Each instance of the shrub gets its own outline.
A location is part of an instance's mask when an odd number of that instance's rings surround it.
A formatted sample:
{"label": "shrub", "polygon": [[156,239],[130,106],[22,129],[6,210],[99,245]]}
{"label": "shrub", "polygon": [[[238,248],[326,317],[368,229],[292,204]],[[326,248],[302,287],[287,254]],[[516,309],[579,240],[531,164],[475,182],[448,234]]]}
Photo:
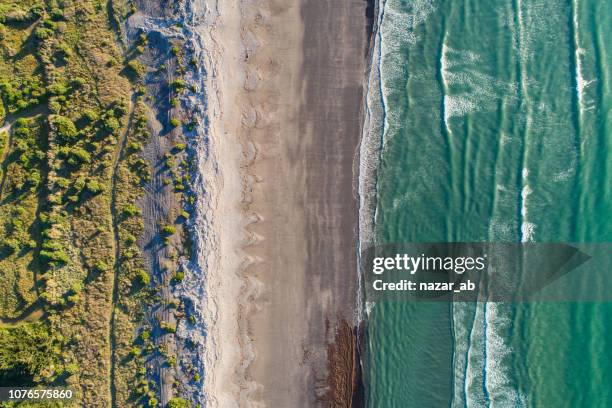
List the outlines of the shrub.
{"label": "shrub", "polygon": [[123,212],[124,216],[129,217],[140,215],[141,212],[139,208],[134,205],[130,204],[127,204],[123,210]]}
{"label": "shrub", "polygon": [[142,150],[142,144],[138,142],[130,142],[127,147],[128,152],[133,153]]}
{"label": "shrub", "polygon": [[173,280],[175,283],[179,283],[183,281],[185,276],[185,275],[183,271],[179,271],[174,275]]}
{"label": "shrub", "polygon": [[56,82],[52,84],[47,87],[47,92],[52,95],[62,95],[67,94],[68,90],[65,85]]}
{"label": "shrub", "polygon": [[38,40],[42,41],[44,40],[52,37],[54,33],[53,30],[44,27],[40,27],[35,30],[35,36]]}
{"label": "shrub", "polygon": [[174,151],[178,153],[179,152],[184,150],[186,146],[184,143],[176,143],[173,148]]}
{"label": "shrub", "polygon": [[3,375],[14,373],[18,375],[24,382],[40,373],[41,369],[51,366],[53,358],[53,346],[51,337],[48,331],[49,330],[44,323],[27,323],[25,322],[14,327],[0,327],[0,365]]}
{"label": "shrub", "polygon": [[176,230],[176,229],[174,226],[170,225],[166,225],[161,228],[162,235],[169,236],[175,234]]}
{"label": "shrub", "polygon": [[97,194],[103,191],[103,187],[102,186],[98,181],[94,180],[91,180],[87,182],[85,186],[87,190],[88,191],[93,194]]}
{"label": "shrub", "polygon": [[70,83],[72,87],[76,89],[80,88],[85,85],[86,81],[86,80],[80,77],[75,77]]}
{"label": "shrub", "polygon": [[83,112],[82,119],[88,122],[88,123],[92,123],[98,120],[99,119],[99,115],[98,114],[95,110],[91,109],[85,109]]}
{"label": "shrub", "polygon": [[6,238],[5,238],[2,243],[6,250],[11,254],[18,252],[20,250],[21,246],[20,242],[14,239]]}
{"label": "shrub", "polygon": [[104,129],[109,133],[113,133],[117,131],[120,127],[120,124],[118,120],[113,116],[108,116],[108,117],[104,119]]}
{"label": "shrub", "polygon": [[61,110],[62,106],[61,105],[57,100],[53,99],[51,99],[48,104],[49,110],[56,114],[58,114]]}
{"label": "shrub", "polygon": [[145,68],[143,64],[142,64],[136,60],[132,60],[128,62],[127,66],[127,70],[130,75],[135,78],[139,78],[143,76],[145,72]]}
{"label": "shrub", "polygon": [[68,118],[60,115],[56,115],[51,117],[50,121],[53,128],[56,132],[61,141],[66,142],[74,142],[78,134],[75,124]]}
{"label": "shrub", "polygon": [[125,243],[128,247],[136,242],[136,237],[128,233],[126,233],[124,240]]}
{"label": "shrub", "polygon": [[149,285],[150,281],[150,277],[148,273],[144,270],[142,269],[138,269],[135,274],[136,274],[136,280],[142,285]]}
{"label": "shrub", "polygon": [[79,294],[82,290],[82,284],[78,282],[76,283],[74,283],[71,287],[71,289],[70,289],[73,294]]}
{"label": "shrub", "polygon": [[69,376],[79,373],[80,369],[79,365],[75,363],[71,363],[64,366],[64,372]]}
{"label": "shrub", "polygon": [[172,397],[168,402],[167,408],[189,408],[189,404],[188,401],[178,397]]}
{"label": "shrub", "polygon": [[61,9],[57,8],[53,8],[50,13],[51,18],[56,21],[62,20],[64,17],[63,11]]}
{"label": "shrub", "polygon": [[176,90],[178,91],[183,90],[186,86],[186,84],[184,80],[180,79],[177,79],[171,83],[171,87]]}
{"label": "shrub", "polygon": [[160,322],[160,329],[166,333],[175,333],[176,331],[176,325],[171,324],[166,322]]}
{"label": "shrub", "polygon": [[170,125],[173,127],[178,127],[180,124],[181,123],[179,119],[175,118],[171,118],[173,119],[170,119]]}
{"label": "shrub", "polygon": [[114,105],[112,109],[112,115],[116,117],[116,118],[120,118],[124,116],[128,113],[128,106],[123,102],[116,102],[112,105]]}
{"label": "shrub", "polygon": [[63,251],[54,251],[52,252],[50,251],[43,250],[40,252],[40,256],[43,261],[49,263],[53,262],[57,263],[66,264],[69,262],[69,258],[67,254]]}
{"label": "shrub", "polygon": [[141,341],[145,342],[150,338],[151,334],[149,330],[143,330],[139,336]]}
{"label": "shrub", "polygon": [[108,264],[103,261],[97,261],[94,265],[94,271],[98,273],[101,273],[109,270],[110,268]]}
{"label": "shrub", "polygon": [[70,156],[75,160],[81,163],[90,163],[91,161],[91,154],[82,148],[73,148],[70,152]]}

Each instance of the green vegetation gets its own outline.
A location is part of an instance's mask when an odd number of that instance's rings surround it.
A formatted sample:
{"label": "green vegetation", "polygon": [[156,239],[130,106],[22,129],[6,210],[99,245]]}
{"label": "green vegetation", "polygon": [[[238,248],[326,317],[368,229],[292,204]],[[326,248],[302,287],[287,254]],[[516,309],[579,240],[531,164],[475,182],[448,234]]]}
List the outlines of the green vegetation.
{"label": "green vegetation", "polygon": [[24,385],[35,383],[41,375],[58,376],[58,371],[53,369],[53,365],[57,360],[53,348],[61,344],[60,340],[52,338],[46,325],[39,323],[25,324],[12,328],[0,328],[0,382],[6,384],[16,381],[26,382]]}
{"label": "green vegetation", "polygon": [[179,271],[174,275],[173,280],[175,283],[179,283],[183,281],[185,276],[183,271]]}
{"label": "green vegetation", "polygon": [[167,333],[175,333],[176,331],[176,326],[175,324],[171,324],[167,322],[162,322],[164,321],[160,322],[160,329]]}
{"label": "green vegetation", "polygon": [[166,225],[162,227],[161,230],[162,235],[167,236],[168,236],[172,235],[176,233],[176,229],[174,226],[170,225]]}
{"label": "green vegetation", "polygon": [[[116,406],[159,406],[157,385],[147,377],[146,361],[159,353],[174,370],[177,358],[167,353],[166,343],[176,336],[164,336],[163,342],[152,338],[156,324],[163,333],[175,333],[177,323],[187,314],[180,299],[162,299],[158,285],[182,282],[185,272],[177,271],[180,257],[189,256],[184,247],[184,221],[190,217],[184,207],[194,199],[183,191],[190,180],[182,131],[193,126],[193,122],[181,126],[180,94],[189,88],[182,76],[189,57],[182,55],[183,44],[173,45],[168,66],[148,67],[143,64],[149,38],[142,32],[135,44],[119,45],[121,19],[137,11],[133,0],[0,0],[0,123],[7,119],[8,132],[0,132],[0,381],[16,379],[32,385],[71,385],[77,392],[74,406],[111,406],[111,398]],[[163,241],[163,277],[153,281],[138,243],[144,232],[141,204],[145,185],[155,176],[143,155],[150,137],[144,75],[165,74],[171,90],[169,142],[162,150],[166,166],[163,178],[170,186],[163,191],[176,199],[161,219],[157,219]],[[154,303],[164,305],[173,314],[172,323],[145,320],[147,308]],[[185,400],[173,398],[168,406],[189,406]]]}
{"label": "green vegetation", "polygon": [[141,210],[133,204],[129,204],[124,207],[123,211],[123,215],[127,217],[131,217],[136,216],[141,214]]}
{"label": "green vegetation", "polygon": [[[110,406],[111,343],[115,348],[113,376],[116,406],[133,406],[140,403],[131,399],[131,384],[142,377],[142,356],[124,359],[132,352],[135,328],[141,323],[147,302],[151,304],[150,279],[135,239],[142,234],[141,212],[133,204],[143,193],[143,182],[149,179],[148,164],[136,154],[148,139],[144,105],[130,102],[131,89],[145,72],[145,67],[135,59],[126,62],[112,27],[123,1],[73,0],[0,0],[0,122],[7,120],[9,131],[0,133],[0,344],[0,382],[48,385],[70,384],[77,392],[76,406]],[[131,115],[135,118],[130,129],[125,129]],[[120,288],[114,305],[113,289]]]}
{"label": "green vegetation", "polygon": [[171,83],[171,87],[176,91],[179,92],[185,89],[186,85],[185,81],[181,79],[177,79]]}
{"label": "green vegetation", "polygon": [[169,399],[167,407],[170,408],[190,408],[189,402],[181,398],[176,397]]}

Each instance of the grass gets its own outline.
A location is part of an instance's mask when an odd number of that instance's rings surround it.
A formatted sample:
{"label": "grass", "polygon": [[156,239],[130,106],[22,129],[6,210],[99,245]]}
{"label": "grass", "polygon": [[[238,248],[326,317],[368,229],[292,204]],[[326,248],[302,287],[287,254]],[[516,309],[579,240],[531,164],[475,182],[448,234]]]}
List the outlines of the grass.
{"label": "grass", "polygon": [[[142,193],[142,185],[147,179],[147,164],[135,154],[128,155],[121,152],[122,139],[142,144],[149,138],[142,124],[143,104],[134,106],[134,126],[126,129],[132,113],[130,99],[134,82],[144,73],[144,67],[136,61],[125,63],[112,23],[117,17],[108,10],[121,10],[119,0],[110,8],[100,0],[39,1],[35,0],[0,0],[0,121],[7,121],[10,131],[0,133],[1,168],[0,201],[0,386],[9,382],[48,385],[70,384],[76,391],[75,406],[109,406],[114,391],[117,406],[137,405],[129,390],[130,384],[143,377],[141,357],[124,360],[133,346],[135,332],[150,296],[148,275],[135,238],[143,232],[140,212],[128,206]],[[115,371],[111,372],[111,337],[115,340]],[[127,207],[130,217],[123,217],[122,212]],[[113,299],[113,287],[120,289]]]}
{"label": "grass", "polygon": [[[184,223],[194,198],[184,191],[190,181],[184,130],[193,131],[194,123],[182,122],[179,97],[189,88],[180,75],[184,71],[182,46],[170,50],[168,68],[144,66],[139,56],[147,51],[148,39],[144,34],[124,53],[118,41],[122,18],[135,12],[135,3],[121,0],[0,0],[0,123],[7,121],[8,131],[0,133],[0,384],[69,385],[77,392],[73,406],[158,406],[159,391],[146,364],[166,352],[182,316],[180,300],[162,299],[149,274],[141,249],[144,229],[142,211],[138,205],[152,176],[151,166],[142,156],[150,137],[147,121],[146,91],[142,79],[153,72],[171,74],[171,98],[169,144],[164,150],[166,187],[176,201],[157,222],[164,246],[163,283],[176,285],[186,277],[178,265],[189,255]],[[145,318],[153,305],[171,308],[175,318],[170,322],[147,322]],[[172,371],[180,366],[177,356],[165,356]],[[174,398],[171,403],[184,407],[185,400]],[[160,340],[153,337],[161,330],[164,334]]]}

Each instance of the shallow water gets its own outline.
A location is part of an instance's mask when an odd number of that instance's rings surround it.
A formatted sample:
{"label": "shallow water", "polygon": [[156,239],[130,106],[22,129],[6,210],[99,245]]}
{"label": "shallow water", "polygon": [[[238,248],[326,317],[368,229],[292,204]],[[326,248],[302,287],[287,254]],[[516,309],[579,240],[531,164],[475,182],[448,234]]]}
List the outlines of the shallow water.
{"label": "shallow water", "polygon": [[[610,144],[612,138],[610,128],[610,70],[612,2],[591,0],[439,1],[428,0],[381,0],[370,90],[370,138],[381,146],[380,159],[372,160],[377,169],[374,239],[378,243],[455,241],[528,242],[609,242],[612,238],[612,206]],[[599,303],[465,304],[426,304],[378,303],[370,311],[367,338],[366,374],[369,407],[491,406],[495,407],[612,406],[612,341],[608,334],[612,328],[612,305]]]}

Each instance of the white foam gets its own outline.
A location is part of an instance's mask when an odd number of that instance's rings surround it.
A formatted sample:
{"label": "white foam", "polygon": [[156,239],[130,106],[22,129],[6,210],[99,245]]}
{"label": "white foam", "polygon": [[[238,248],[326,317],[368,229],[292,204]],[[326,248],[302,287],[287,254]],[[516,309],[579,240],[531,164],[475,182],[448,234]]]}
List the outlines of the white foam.
{"label": "white foam", "polygon": [[575,76],[576,88],[580,112],[582,115],[585,109],[586,110],[584,96],[586,87],[595,81],[593,80],[586,80],[584,76],[583,67],[583,58],[586,52],[585,49],[580,47],[580,35],[579,12],[579,0],[575,0],[573,3],[573,16],[574,46]]}
{"label": "white foam", "polygon": [[486,303],[486,310],[485,314],[486,322],[486,340],[485,385],[489,399],[489,407],[493,408],[497,407],[504,408],[511,406],[515,396],[517,394],[509,378],[508,361],[510,358],[512,350],[507,343],[505,338],[500,333],[507,331],[510,321],[505,310],[501,310],[499,305],[496,302]]}

